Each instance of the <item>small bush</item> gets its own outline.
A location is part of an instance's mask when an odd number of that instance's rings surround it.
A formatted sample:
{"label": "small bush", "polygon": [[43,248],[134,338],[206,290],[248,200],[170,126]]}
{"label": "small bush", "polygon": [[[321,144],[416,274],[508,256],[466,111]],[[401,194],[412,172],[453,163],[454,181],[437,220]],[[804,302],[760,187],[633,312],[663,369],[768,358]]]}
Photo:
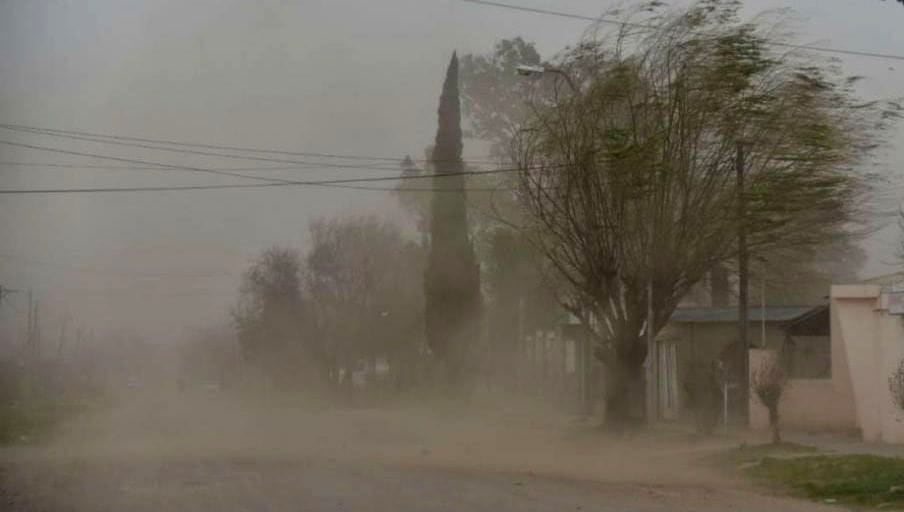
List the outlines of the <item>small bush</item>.
{"label": "small bush", "polygon": [[781,443],[779,409],[780,401],[788,382],[787,374],[778,357],[773,355],[762,362],[759,368],[754,372],[751,384],[753,391],[769,412],[769,421],[772,432],[772,443]]}
{"label": "small bush", "polygon": [[900,409],[904,410],[904,359],[899,363],[898,367],[889,378],[889,387],[894,404]]}

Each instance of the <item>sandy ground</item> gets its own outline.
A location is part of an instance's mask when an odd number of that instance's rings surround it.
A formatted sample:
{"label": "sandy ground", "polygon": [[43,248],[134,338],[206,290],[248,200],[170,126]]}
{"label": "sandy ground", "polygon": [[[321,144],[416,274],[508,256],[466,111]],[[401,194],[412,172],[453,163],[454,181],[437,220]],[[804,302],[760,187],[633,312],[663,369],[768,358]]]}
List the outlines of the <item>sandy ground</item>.
{"label": "sandy ground", "polygon": [[493,407],[398,407],[386,409],[313,410],[291,404],[252,405],[208,397],[190,401],[183,398],[137,400],[111,412],[74,421],[49,445],[7,449],[0,453],[0,511],[349,511],[437,511],[456,510],[493,511],[799,511],[838,510],[760,493],[734,476],[720,473],[700,460],[725,446],[717,442],[691,443],[682,435],[659,432],[612,438],[549,411]]}

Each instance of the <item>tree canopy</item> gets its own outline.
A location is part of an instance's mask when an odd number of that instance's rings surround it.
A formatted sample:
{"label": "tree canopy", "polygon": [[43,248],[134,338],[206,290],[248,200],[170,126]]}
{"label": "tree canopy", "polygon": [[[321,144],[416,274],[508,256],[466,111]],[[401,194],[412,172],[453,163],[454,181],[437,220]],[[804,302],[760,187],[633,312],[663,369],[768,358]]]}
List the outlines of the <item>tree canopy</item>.
{"label": "tree canopy", "polygon": [[[613,380],[608,387],[612,419],[625,419],[630,383],[642,380],[641,365],[646,357],[645,330],[660,330],[682,297],[716,265],[735,257],[737,229],[743,225],[753,254],[824,243],[858,220],[858,199],[870,178],[856,166],[875,144],[890,111],[877,103],[859,104],[852,90],[852,81],[841,77],[835,68],[808,55],[776,52],[772,28],[763,21],[741,22],[736,1],[704,0],[681,12],[661,12],[656,3],[623,16],[624,24],[609,33],[601,26],[560,57],[557,67],[575,74],[578,92],[558,91],[552,101],[534,104],[529,118],[516,137],[516,159],[521,167],[521,200],[529,214],[535,238],[572,293],[566,303],[598,337],[600,358],[608,364]],[[647,319],[647,285],[653,286],[653,318]],[[738,168],[745,179],[744,190],[737,190]]]}

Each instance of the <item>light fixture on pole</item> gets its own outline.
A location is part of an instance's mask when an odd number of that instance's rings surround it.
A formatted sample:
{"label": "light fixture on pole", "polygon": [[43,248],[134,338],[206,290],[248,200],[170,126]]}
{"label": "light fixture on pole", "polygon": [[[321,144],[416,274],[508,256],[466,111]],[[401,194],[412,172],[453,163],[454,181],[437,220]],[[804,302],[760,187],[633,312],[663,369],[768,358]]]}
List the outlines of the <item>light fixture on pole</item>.
{"label": "light fixture on pole", "polygon": [[564,78],[574,94],[579,92],[575,82],[569,74],[560,68],[544,66],[522,64],[517,66],[516,67],[516,71],[519,75],[527,77],[536,76],[541,76],[548,73],[556,74]]}

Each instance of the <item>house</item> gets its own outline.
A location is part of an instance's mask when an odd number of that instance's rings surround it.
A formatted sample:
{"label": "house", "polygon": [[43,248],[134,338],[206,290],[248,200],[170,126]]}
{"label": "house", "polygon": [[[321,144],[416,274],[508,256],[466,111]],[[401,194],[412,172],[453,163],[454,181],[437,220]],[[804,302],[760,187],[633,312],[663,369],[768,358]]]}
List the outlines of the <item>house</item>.
{"label": "house", "polygon": [[[780,356],[790,379],[779,406],[780,418],[785,429],[811,432],[857,433],[866,441],[904,443],[904,410],[893,400],[889,379],[904,362],[904,276],[904,272],[867,280],[860,284],[832,286],[828,304],[809,306],[773,306],[749,308],[750,380],[768,357]],[[737,374],[731,365],[736,364],[738,309],[733,307],[678,307],[667,325],[657,336],[657,374],[658,416],[665,420],[689,420],[695,412],[687,401],[688,382],[696,372],[716,364],[724,377]],[[768,411],[752,393],[748,404],[750,428],[765,430],[768,426]],[[584,350],[577,350],[583,343],[576,346],[574,353],[582,356],[577,366],[600,367]],[[575,341],[582,340],[576,319],[571,318],[568,326]],[[741,405],[728,387],[729,403],[736,409]],[[581,385],[585,397],[590,386]]]}
{"label": "house", "polygon": [[[830,326],[829,375],[792,374],[779,406],[780,418],[785,428],[815,432],[836,431],[858,433],[864,441],[904,443],[904,413],[892,398],[889,379],[904,359],[904,274],[899,273],[870,280],[858,285],[836,285],[831,288],[829,311]],[[751,428],[765,428],[768,423],[766,409],[753,397],[750,406]],[[760,361],[769,356],[768,350],[755,349],[751,351],[752,372]]]}
{"label": "house", "polygon": [[[666,420],[683,419],[692,416],[694,412],[686,400],[695,372],[706,371],[716,365],[720,367],[723,376],[737,375],[738,307],[729,307],[684,307],[676,309],[667,325],[657,336],[659,417]],[[753,307],[749,309],[748,341],[751,347],[782,352],[795,375],[818,379],[828,378],[830,374],[830,333],[828,305],[815,306],[781,306]],[[728,389],[728,401],[731,406],[730,416],[737,417],[740,404],[732,387]]]}
{"label": "house", "polygon": [[[657,375],[658,417],[664,420],[691,420],[695,414],[687,393],[692,386],[691,381],[699,371],[708,371],[715,364],[721,367],[723,376],[737,375],[738,308],[734,307],[680,307],[675,310],[667,325],[657,336],[658,371]],[[768,306],[764,308],[754,307],[749,310],[748,339],[751,347],[782,351],[794,376],[811,379],[825,379],[831,376],[831,368],[829,310],[827,305],[814,306]],[[606,370],[591,355],[577,318],[571,317],[563,329],[564,337],[575,341],[575,349],[569,353],[578,356],[574,365],[580,369],[581,379],[579,388],[584,402],[601,390],[593,388],[601,385],[600,374]],[[740,417],[741,404],[735,388],[728,388],[729,417]]]}

